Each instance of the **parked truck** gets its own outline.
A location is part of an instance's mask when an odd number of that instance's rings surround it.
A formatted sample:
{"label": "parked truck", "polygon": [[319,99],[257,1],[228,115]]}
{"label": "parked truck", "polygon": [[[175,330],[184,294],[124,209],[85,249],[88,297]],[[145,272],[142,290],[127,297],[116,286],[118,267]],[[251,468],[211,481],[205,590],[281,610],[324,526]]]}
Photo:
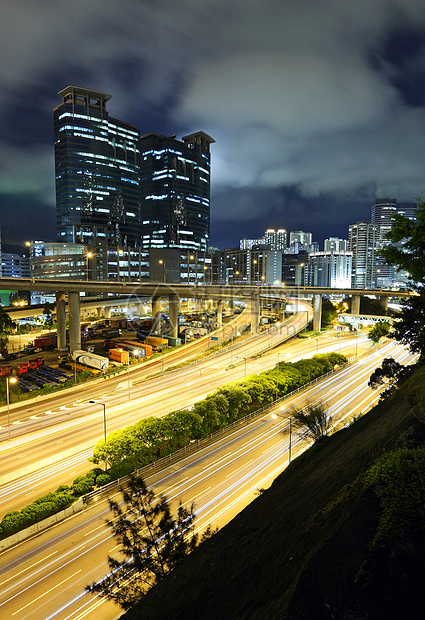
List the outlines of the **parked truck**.
{"label": "parked truck", "polygon": [[[102,345],[103,350],[108,350],[116,348],[121,348],[129,351],[131,355],[141,357],[141,358],[146,357],[148,358],[152,356],[153,351],[151,346],[140,342],[123,339],[109,339],[104,341]],[[139,353],[135,354],[136,350]]]}
{"label": "parked truck", "polygon": [[117,328],[109,328],[107,329],[103,329],[102,332],[102,336],[104,339],[111,338],[115,338],[121,336],[122,332],[121,329]]}
{"label": "parked truck", "polygon": [[78,363],[100,370],[107,370],[109,366],[109,359],[102,356],[96,354],[81,350],[77,350],[72,352],[72,359]]}
{"label": "parked truck", "polygon": [[141,357],[151,357],[153,352],[152,346],[148,344],[142,343],[135,341],[125,339],[121,340],[124,347],[130,347],[134,355],[136,351],[139,351],[138,356]]}
{"label": "parked truck", "polygon": [[35,349],[46,349],[54,350],[57,346],[57,333],[51,333],[34,339],[34,345]]}

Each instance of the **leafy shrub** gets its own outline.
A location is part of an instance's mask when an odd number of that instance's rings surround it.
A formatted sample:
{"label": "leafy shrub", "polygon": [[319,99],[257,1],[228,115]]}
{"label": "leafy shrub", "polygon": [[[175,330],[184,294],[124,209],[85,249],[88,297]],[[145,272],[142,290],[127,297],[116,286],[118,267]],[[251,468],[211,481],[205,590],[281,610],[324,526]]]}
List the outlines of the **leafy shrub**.
{"label": "leafy shrub", "polygon": [[89,474],[82,476],[77,477],[73,482],[72,487],[72,491],[74,495],[79,497],[92,490],[94,486],[95,480],[95,476],[91,475],[89,471]]}
{"label": "leafy shrub", "polygon": [[110,482],[111,482],[111,477],[109,474],[109,473],[104,472],[100,474],[99,474],[96,479],[96,485],[100,487],[104,486]]}

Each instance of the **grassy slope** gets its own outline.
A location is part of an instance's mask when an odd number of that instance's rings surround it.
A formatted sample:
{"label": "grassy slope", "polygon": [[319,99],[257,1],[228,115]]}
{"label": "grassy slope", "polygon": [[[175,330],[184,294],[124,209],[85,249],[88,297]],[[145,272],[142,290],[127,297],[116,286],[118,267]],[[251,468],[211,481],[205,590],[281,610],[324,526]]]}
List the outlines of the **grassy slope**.
{"label": "grassy slope", "polygon": [[[402,433],[417,422],[412,413],[411,404],[416,402],[411,389],[408,397],[399,394],[377,407],[350,427],[336,434],[321,445],[317,445],[295,461],[274,483],[215,536],[185,560],[180,567],[149,592],[136,607],[125,615],[126,620],[146,618],[155,619],[172,619],[281,618],[293,619],[350,618],[366,617],[363,609],[367,608],[368,618],[401,617],[397,615],[382,615],[382,601],[378,605],[379,610],[375,616],[373,605],[353,584],[353,579],[364,559],[367,545],[374,533],[379,513],[378,498],[370,491],[362,491],[326,514],[321,511],[344,485],[349,484],[385,450],[391,449]],[[382,600],[391,599],[391,592],[386,592],[386,583],[404,592],[408,582],[413,583],[406,569],[400,583],[399,570],[395,567],[395,574],[375,586],[381,588]],[[412,379],[420,401],[425,390],[425,369],[421,369]],[[416,601],[406,617],[414,618]]]}

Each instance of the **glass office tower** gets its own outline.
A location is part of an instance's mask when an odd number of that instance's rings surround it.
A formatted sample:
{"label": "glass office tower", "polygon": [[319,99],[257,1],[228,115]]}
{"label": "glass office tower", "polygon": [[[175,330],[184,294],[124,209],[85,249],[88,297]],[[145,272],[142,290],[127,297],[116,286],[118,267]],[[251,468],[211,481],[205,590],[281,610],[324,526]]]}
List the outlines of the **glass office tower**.
{"label": "glass office tower", "polygon": [[152,133],[142,136],[140,141],[141,159],[141,206],[142,212],[141,245],[145,248],[180,247],[191,252],[205,251],[208,245],[210,226],[210,144],[216,142],[204,132],[199,132],[183,137],[181,141],[176,140],[176,136],[167,137],[156,133]]}
{"label": "glass office tower", "polygon": [[140,159],[139,144],[140,134],[137,128],[109,116],[105,106],[111,96],[105,93],[73,86],[69,86],[58,93],[62,96],[62,103],[54,109],[55,169],[56,177],[57,231],[59,241],[66,243],[80,243],[93,247],[98,245],[137,248],[140,244]]}

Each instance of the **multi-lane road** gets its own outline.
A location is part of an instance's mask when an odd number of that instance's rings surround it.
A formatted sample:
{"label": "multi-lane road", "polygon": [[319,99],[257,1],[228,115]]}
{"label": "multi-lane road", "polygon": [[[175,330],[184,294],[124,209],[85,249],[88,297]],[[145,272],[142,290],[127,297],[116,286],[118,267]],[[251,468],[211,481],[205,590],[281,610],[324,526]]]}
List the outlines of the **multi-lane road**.
{"label": "multi-lane road", "polygon": [[[12,441],[7,441],[7,425],[0,426],[1,454],[0,515],[12,509],[19,509],[37,497],[63,483],[67,483],[91,467],[87,461],[97,440],[103,436],[103,407],[105,403],[108,433],[151,415],[164,415],[170,411],[189,406],[226,382],[271,368],[278,362],[291,361],[334,349],[349,356],[371,348],[365,336],[328,336],[306,341],[293,341],[270,350],[282,341],[282,330],[275,330],[194,364],[147,379],[146,370],[134,372],[111,381],[89,386],[11,411]],[[378,395],[367,387],[368,377],[383,358],[392,355],[404,363],[410,363],[413,359],[402,347],[389,343],[346,369],[287,400],[250,424],[228,433],[220,441],[146,480],[150,486],[176,501],[197,502],[198,528],[226,523],[254,497],[257,489],[268,485],[287,463],[289,446],[288,417],[291,407],[307,399],[328,401],[337,426],[372,406]],[[118,551],[104,524],[108,511],[106,502],[99,500],[80,513],[57,525],[52,529],[5,552],[0,555],[0,617],[23,619],[71,618],[76,619],[99,617],[106,620],[118,617],[121,611],[110,603],[83,593],[85,585],[102,577],[106,571],[106,556]],[[309,443],[292,432],[291,451],[293,457]],[[305,310],[289,319],[291,329],[297,330],[305,319]],[[167,369],[169,363],[167,357],[157,361],[157,370]],[[31,472],[19,477],[24,468]]]}
{"label": "multi-lane road", "polygon": [[[389,343],[336,374],[277,405],[265,415],[238,429],[227,433],[221,440],[191,456],[184,461],[150,477],[146,482],[158,492],[164,492],[172,501],[195,502],[197,507],[197,524],[200,529],[208,524],[223,525],[253,499],[257,490],[268,486],[280,471],[284,470],[289,458],[289,416],[292,408],[307,400],[326,400],[337,425],[345,424],[354,416],[369,409],[380,396],[367,387],[368,377],[384,357],[392,356],[402,363],[410,363],[414,358],[401,346]],[[119,551],[104,522],[109,513],[106,501],[100,500],[91,504],[88,509],[59,524],[50,530],[0,555],[0,612],[2,617],[37,620],[100,618],[107,620],[119,617],[122,611],[111,603],[84,593],[84,586],[104,576],[107,572],[106,557]],[[291,436],[291,452],[293,458],[310,444],[294,431]],[[335,346],[335,340],[327,345]]]}
{"label": "multi-lane road", "polygon": [[[245,374],[256,373],[272,368],[279,361],[292,361],[336,348],[353,355],[355,343],[360,350],[371,346],[364,335],[357,341],[351,337],[334,339],[327,336],[316,341],[298,341],[279,348],[254,360],[249,358],[255,351],[252,342],[242,343],[238,349],[226,352],[175,372],[165,373],[137,385],[132,384],[129,391],[126,377],[112,390],[102,385],[102,393],[95,396],[77,392],[69,403],[46,410],[42,403],[31,405],[36,411],[23,413],[15,422],[23,431],[29,427],[33,432],[23,434],[13,442],[0,444],[0,453],[2,465],[0,492],[0,514],[21,508],[46,492],[53,490],[61,484],[70,483],[76,476],[86,472],[93,465],[86,460],[92,454],[94,445],[103,435],[103,406],[99,403],[106,403],[107,432],[124,427],[145,417],[163,415],[171,411],[187,407],[203,398],[226,382],[242,378]],[[278,335],[260,338],[256,348],[270,346],[268,340]],[[88,400],[95,400],[97,404],[90,404]]]}

